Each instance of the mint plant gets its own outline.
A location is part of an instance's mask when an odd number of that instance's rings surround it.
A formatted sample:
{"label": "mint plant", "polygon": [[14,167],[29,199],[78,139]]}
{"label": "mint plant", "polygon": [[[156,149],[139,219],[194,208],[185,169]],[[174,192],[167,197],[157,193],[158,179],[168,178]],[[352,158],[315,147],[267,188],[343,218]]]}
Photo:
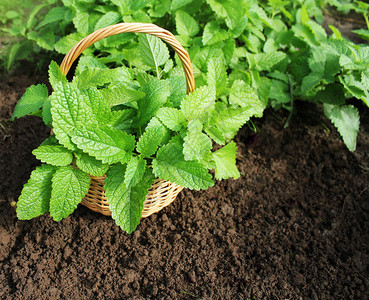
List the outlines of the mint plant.
{"label": "mint plant", "polygon": [[[193,93],[186,95],[186,85],[183,73],[180,77],[176,68],[165,67],[171,61],[166,45],[156,37],[142,38],[142,62],[148,71],[123,66],[111,69],[89,57],[81,58],[72,81],[68,82],[55,62],[51,62],[49,69],[49,80],[54,92],[49,95],[45,85],[30,86],[15,107],[13,119],[28,115],[40,116],[54,133],[32,152],[43,163],[33,171],[29,180],[25,185],[17,204],[17,216],[21,219],[30,219],[48,212],[55,221],[59,221],[71,214],[89,190],[90,176],[106,176],[104,188],[112,217],[121,228],[130,234],[139,224],[145,198],[156,177],[164,179],[190,189],[206,189],[214,185],[214,178],[218,180],[232,178],[237,179],[240,175],[236,165],[237,148],[233,138],[239,129],[254,115],[261,116],[264,106],[242,80],[237,80],[229,98],[225,94],[226,85],[218,80],[216,73],[221,74],[221,80],[228,81],[223,61],[212,59],[208,64],[208,84],[195,89]],[[216,143],[223,147],[215,151],[212,146]],[[214,168],[214,176],[210,172]]]}
{"label": "mint plant", "polygon": [[[368,106],[368,92],[366,59],[368,46],[355,44],[345,39],[335,27],[329,26],[333,33],[330,37],[321,25],[323,18],[323,9],[329,4],[344,12],[354,10],[363,16],[363,22],[368,24],[368,4],[361,1],[331,0],[266,1],[212,0],[187,1],[129,0],[120,1],[112,0],[86,1],[82,0],[63,0],[62,3],[49,0],[47,5],[37,6],[31,14],[24,28],[17,29],[18,35],[25,38],[10,51],[8,66],[14,61],[29,56],[31,50],[46,51],[54,56],[58,53],[64,54],[80,39],[98,29],[120,22],[133,22],[154,23],[174,33],[181,44],[187,48],[193,64],[197,86],[211,85],[216,87],[216,97],[226,97],[234,99],[245,96],[263,103],[263,108],[286,109],[291,113],[285,122],[287,127],[295,109],[294,101],[309,101],[324,106],[325,114],[337,128],[349,150],[354,151],[356,146],[356,138],[359,127],[359,111],[351,104],[347,104],[348,99],[358,99]],[[176,59],[168,59],[168,53],[163,53],[163,57],[156,56],[156,61],[142,49],[142,43],[148,45],[150,37],[138,37],[130,32],[110,37],[96,43],[85,51],[81,59],[81,70],[85,65],[98,67],[127,65],[145,71],[154,68],[154,75],[159,79],[169,71],[172,75],[181,73],[181,66],[173,67]],[[361,29],[355,32],[365,39],[368,35],[367,29]],[[237,86],[242,86],[241,92],[237,92]]]}

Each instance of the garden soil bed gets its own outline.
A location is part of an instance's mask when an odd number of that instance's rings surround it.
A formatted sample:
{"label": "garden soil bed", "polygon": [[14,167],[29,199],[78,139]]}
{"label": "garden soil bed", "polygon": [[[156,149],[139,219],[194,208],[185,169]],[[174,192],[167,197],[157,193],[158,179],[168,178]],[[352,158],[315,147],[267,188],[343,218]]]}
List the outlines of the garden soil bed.
{"label": "garden soil bed", "polygon": [[237,163],[242,175],[241,179],[223,181],[206,191],[183,190],[175,202],[158,213],[142,220],[136,231],[129,236],[116,226],[112,219],[93,212],[81,206],[68,218],[56,224],[47,214],[31,221],[18,221],[12,203],[17,200],[23,185],[38,162],[30,152],[50,133],[36,117],[26,117],[11,123],[6,121],[10,116],[15,104],[27,86],[43,79],[18,76],[0,80],[0,119],[2,124],[0,142],[0,299],[249,299],[367,299],[369,282],[369,113],[363,109],[357,149],[355,153],[348,152],[336,131],[318,108],[297,102],[297,111],[287,129],[282,129],[287,116],[284,112],[266,112],[263,119],[255,121],[260,131],[256,135],[247,127],[242,128],[235,140],[239,146]]}

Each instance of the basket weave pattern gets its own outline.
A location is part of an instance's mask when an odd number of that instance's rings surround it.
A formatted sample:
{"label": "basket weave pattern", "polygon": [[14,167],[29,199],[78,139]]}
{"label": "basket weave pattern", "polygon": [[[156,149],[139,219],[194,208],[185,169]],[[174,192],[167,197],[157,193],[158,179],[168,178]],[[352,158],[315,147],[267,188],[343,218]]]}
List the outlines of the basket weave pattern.
{"label": "basket weave pattern", "polygon": [[[85,37],[72,48],[65,56],[60,66],[62,73],[66,75],[74,62],[83,51],[94,43],[104,38],[117,34],[128,32],[143,33],[150,34],[159,38],[168,43],[175,51],[179,57],[182,63],[187,85],[187,94],[192,92],[195,88],[195,83],[192,65],[188,53],[176,39],[172,33],[153,24],[137,23],[119,23],[98,30]],[[151,187],[144,203],[142,217],[147,217],[173,202],[178,194],[184,188],[176,184],[158,178]],[[104,215],[110,216],[111,212],[109,209],[109,205],[105,196],[104,183],[106,176],[96,177],[90,175],[91,181],[89,191],[81,203],[93,211],[98,212]]]}

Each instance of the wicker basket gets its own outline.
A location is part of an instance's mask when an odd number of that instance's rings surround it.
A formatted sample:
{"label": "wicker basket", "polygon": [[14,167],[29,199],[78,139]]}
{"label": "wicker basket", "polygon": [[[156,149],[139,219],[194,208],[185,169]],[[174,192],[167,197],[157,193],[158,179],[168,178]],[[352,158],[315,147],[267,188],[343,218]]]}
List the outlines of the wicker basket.
{"label": "wicker basket", "polygon": [[[73,63],[84,50],[94,43],[106,37],[122,33],[133,32],[150,34],[159,38],[168,43],[175,51],[179,57],[182,63],[186,79],[187,89],[187,93],[194,92],[195,84],[192,66],[188,53],[176,39],[172,33],[153,24],[137,23],[120,23],[100,29],[85,37],[72,48],[66,55],[61,63],[60,68],[63,74],[66,76],[70,68]],[[158,178],[150,189],[145,201],[143,210],[142,217],[147,217],[173,202],[178,194],[184,188],[176,184]],[[99,177],[91,176],[90,188],[87,194],[81,203],[96,212],[109,216],[111,215],[107,201],[105,196],[104,183],[105,176]]]}

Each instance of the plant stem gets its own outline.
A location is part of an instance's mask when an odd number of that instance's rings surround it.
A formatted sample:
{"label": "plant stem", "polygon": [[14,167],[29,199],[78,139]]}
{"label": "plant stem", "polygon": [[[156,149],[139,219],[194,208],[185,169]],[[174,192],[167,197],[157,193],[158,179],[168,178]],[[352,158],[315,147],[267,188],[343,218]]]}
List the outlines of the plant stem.
{"label": "plant stem", "polygon": [[367,27],[368,30],[369,28],[369,21],[368,17],[365,13],[363,14]]}
{"label": "plant stem", "polygon": [[284,128],[287,128],[289,124],[291,118],[294,110],[294,105],[293,88],[293,84],[291,78],[289,74],[287,74],[288,79],[289,83],[290,100],[291,100],[290,108],[290,112],[286,122],[284,126]]}

